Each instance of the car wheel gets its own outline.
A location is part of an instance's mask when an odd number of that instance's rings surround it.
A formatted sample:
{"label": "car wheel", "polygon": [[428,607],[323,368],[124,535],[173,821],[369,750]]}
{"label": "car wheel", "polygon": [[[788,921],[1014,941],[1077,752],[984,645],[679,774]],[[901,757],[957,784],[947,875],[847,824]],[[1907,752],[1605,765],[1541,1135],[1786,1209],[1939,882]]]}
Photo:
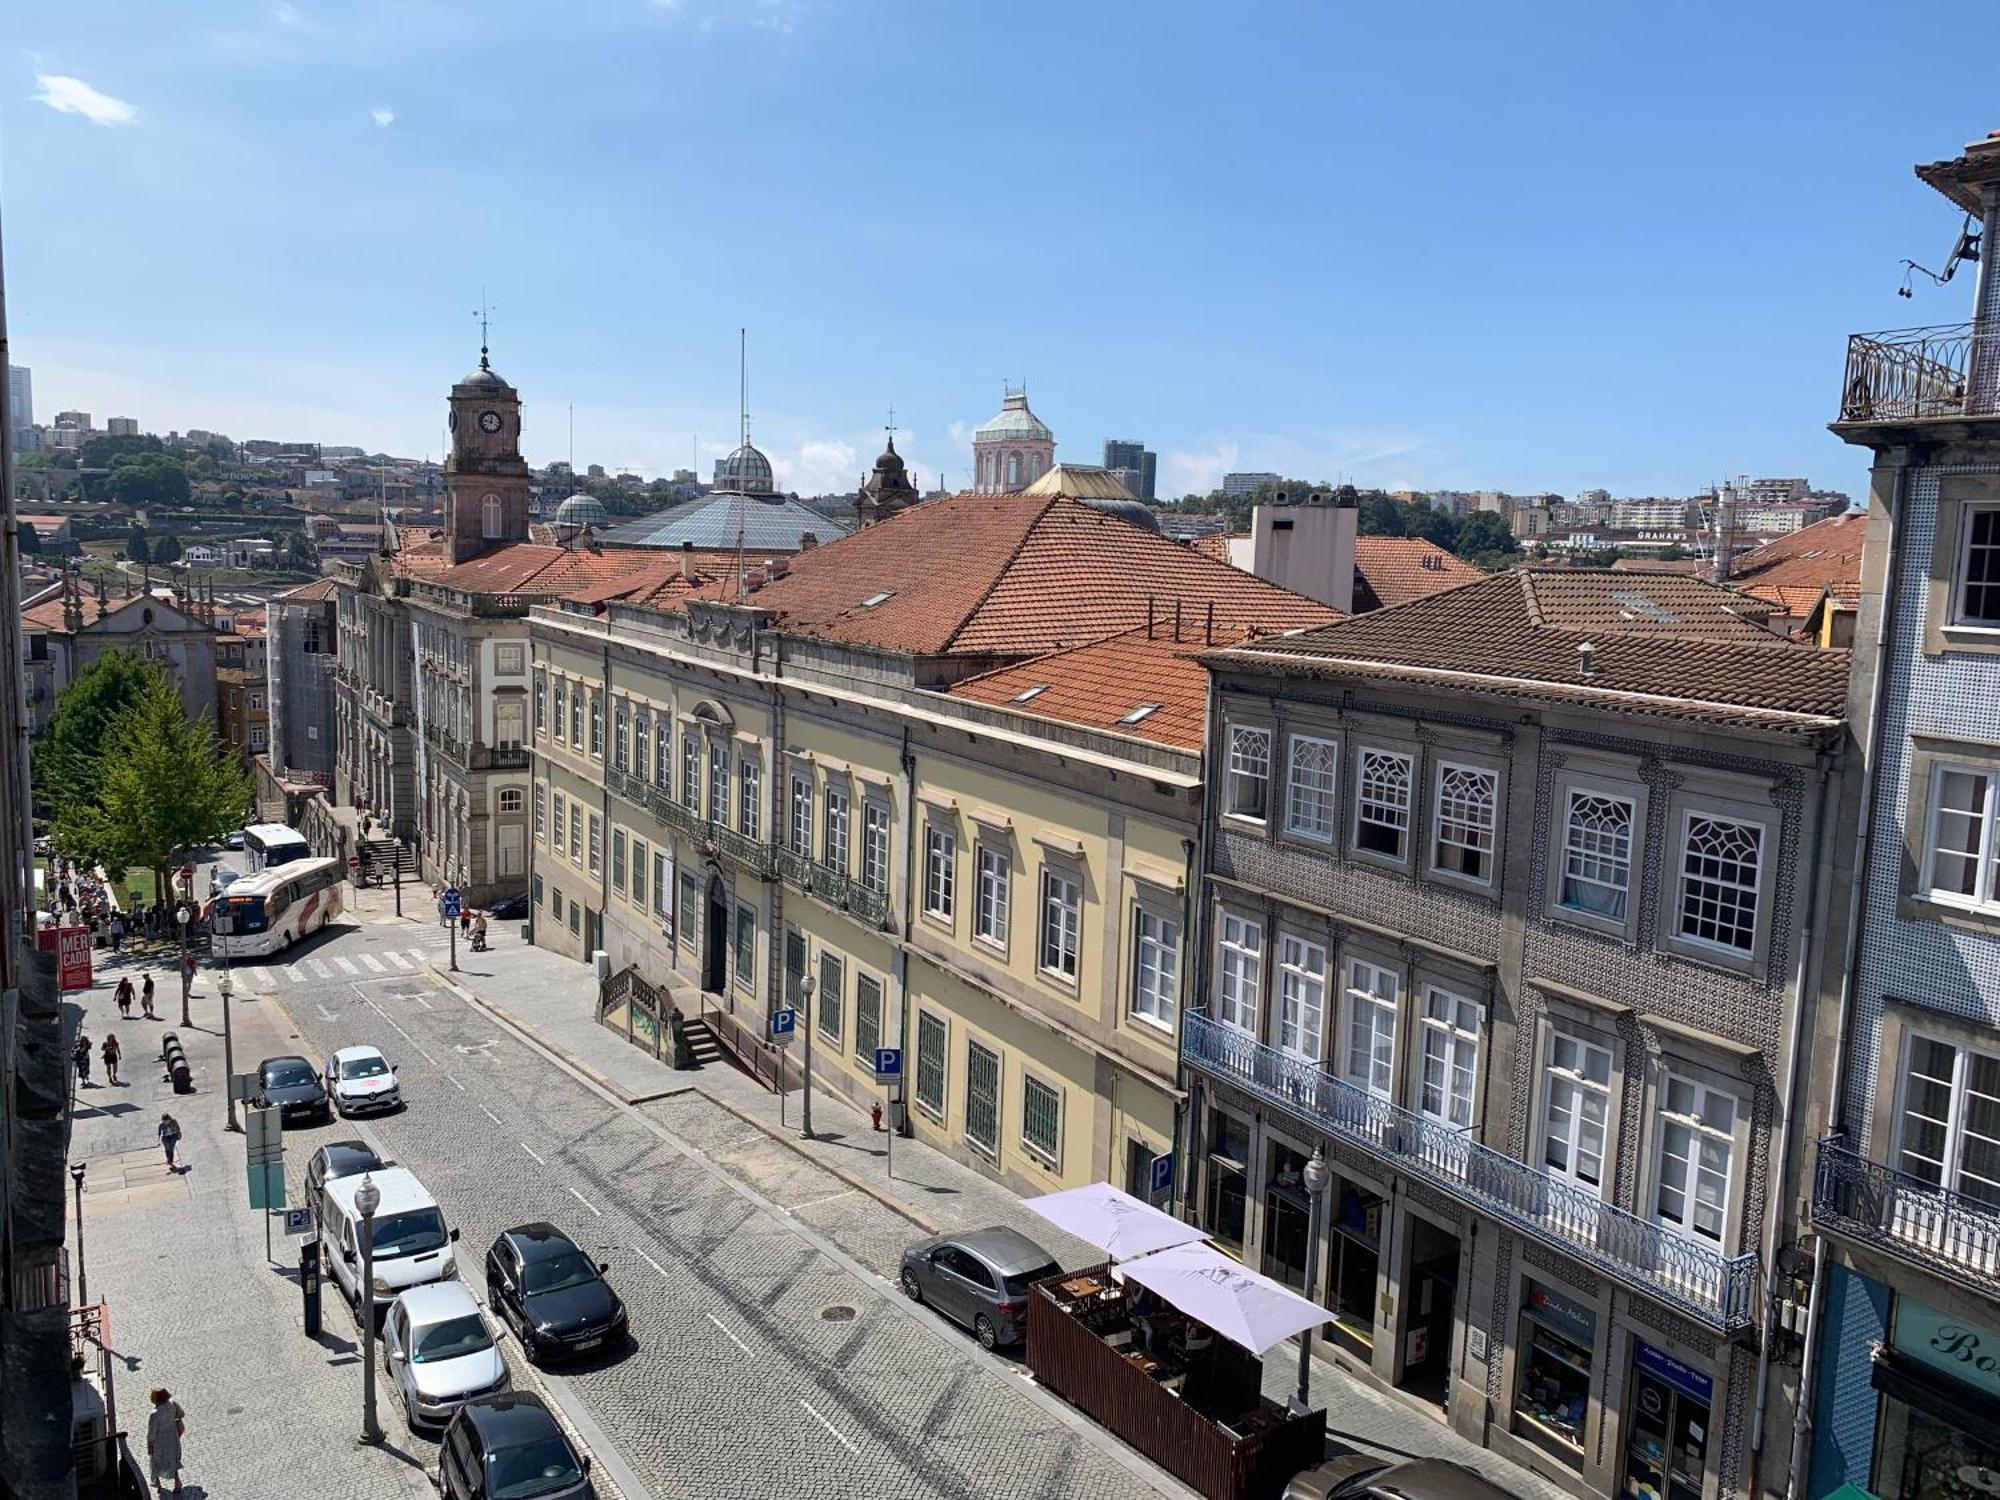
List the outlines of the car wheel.
{"label": "car wheel", "polygon": [[983,1314],[975,1318],[974,1332],[983,1349],[994,1350],[998,1345],[997,1333],[992,1321]]}
{"label": "car wheel", "polygon": [[906,1267],[901,1274],[901,1284],[903,1292],[910,1301],[920,1304],[924,1301],[921,1287],[915,1272]]}

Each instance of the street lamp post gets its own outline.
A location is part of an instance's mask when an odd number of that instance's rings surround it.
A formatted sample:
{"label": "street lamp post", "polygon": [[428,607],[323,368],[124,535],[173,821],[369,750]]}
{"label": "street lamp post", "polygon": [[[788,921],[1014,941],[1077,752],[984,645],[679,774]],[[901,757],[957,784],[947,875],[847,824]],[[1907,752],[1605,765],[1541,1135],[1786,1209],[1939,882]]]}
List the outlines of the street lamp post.
{"label": "street lamp post", "polygon": [[180,974],[183,1001],[182,1028],[191,1028],[190,1000],[192,980],[188,965],[190,954],[189,928],[194,914],[190,901],[183,900],[176,909],[181,941],[181,957]]}
{"label": "street lamp post", "polygon": [[86,1171],[86,1163],[78,1162],[71,1165],[70,1170],[75,1192],[75,1213],[77,1244],[77,1306],[88,1306],[87,1287],[87,1274],[85,1264],[83,1230],[83,1196]]}
{"label": "street lamp post", "polygon": [[375,1320],[372,1228],[373,1218],[381,1202],[380,1190],[373,1182],[372,1175],[365,1175],[355,1194],[355,1208],[361,1219],[362,1287],[357,1301],[360,1312],[363,1347],[364,1408],[361,1442],[378,1445],[385,1438],[377,1419],[376,1402]]}
{"label": "street lamp post", "polygon": [[[225,1056],[225,1079],[234,1078],[233,1055],[233,1033],[231,1021],[231,1001],[233,990],[232,978],[227,969],[225,957],[225,968],[218,985],[222,1003]],[[227,1110],[226,1129],[231,1132],[237,1132],[241,1130],[237,1115],[236,1102],[234,1092],[225,1087],[227,1098]]]}
{"label": "street lamp post", "polygon": [[813,1025],[812,1012],[812,1000],[816,990],[816,978],[809,974],[802,977],[800,988],[801,1008],[797,1024],[804,1033],[805,1043],[802,1085],[803,1094],[801,1139],[810,1140],[814,1138],[811,1116],[811,1078]]}
{"label": "street lamp post", "polygon": [[[1304,1291],[1308,1298],[1312,1298],[1315,1280],[1322,1196],[1328,1180],[1328,1170],[1323,1145],[1318,1145],[1302,1170],[1302,1179],[1307,1192],[1308,1222],[1304,1279]],[[1308,1401],[1312,1331],[1309,1326],[1300,1335],[1298,1378],[1297,1390],[1289,1405],[1291,1415],[1304,1415],[1310,1410]]]}

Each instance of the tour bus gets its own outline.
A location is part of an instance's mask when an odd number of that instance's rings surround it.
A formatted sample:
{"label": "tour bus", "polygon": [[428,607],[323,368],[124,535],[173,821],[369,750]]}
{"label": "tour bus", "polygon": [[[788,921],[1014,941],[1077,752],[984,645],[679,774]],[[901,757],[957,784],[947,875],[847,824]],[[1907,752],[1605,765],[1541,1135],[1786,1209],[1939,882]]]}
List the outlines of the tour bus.
{"label": "tour bus", "polygon": [[[325,926],[343,912],[343,868],[337,859],[312,859],[294,862],[239,879],[207,904],[213,954],[235,960],[271,955]],[[227,910],[229,933],[215,932],[217,914]]]}
{"label": "tour bus", "polygon": [[255,824],[244,828],[244,844],[253,872],[260,872],[270,868],[311,857],[311,849],[305,837],[289,826],[280,824]]}

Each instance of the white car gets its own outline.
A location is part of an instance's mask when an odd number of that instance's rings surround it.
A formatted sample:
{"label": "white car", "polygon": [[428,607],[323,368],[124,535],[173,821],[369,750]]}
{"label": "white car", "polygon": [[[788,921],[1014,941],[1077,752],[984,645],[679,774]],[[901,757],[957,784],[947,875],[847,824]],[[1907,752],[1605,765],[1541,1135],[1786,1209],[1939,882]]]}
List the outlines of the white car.
{"label": "white car", "polygon": [[336,1051],[326,1065],[326,1087],[333,1106],[341,1116],[385,1112],[399,1108],[402,1102],[396,1070],[376,1047],[352,1046]]}
{"label": "white car", "polygon": [[468,1399],[509,1389],[508,1369],[473,1293],[460,1281],[444,1281],[402,1291],[388,1311],[383,1323],[383,1358],[385,1369],[399,1388],[410,1428],[443,1427]]}

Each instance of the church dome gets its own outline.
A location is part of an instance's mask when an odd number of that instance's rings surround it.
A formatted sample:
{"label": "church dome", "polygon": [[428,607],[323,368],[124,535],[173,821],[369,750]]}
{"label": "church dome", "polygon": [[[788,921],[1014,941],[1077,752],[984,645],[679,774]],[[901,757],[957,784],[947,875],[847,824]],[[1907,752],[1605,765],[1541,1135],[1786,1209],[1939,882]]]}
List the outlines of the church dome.
{"label": "church dome", "polygon": [[503,392],[512,390],[507,381],[491,368],[484,350],[482,349],[480,365],[456,383],[456,390]]}
{"label": "church dome", "polygon": [[713,488],[719,492],[757,495],[771,495],[777,493],[771,462],[762,452],[746,442],[721,462],[717,469]]}
{"label": "church dome", "polygon": [[601,529],[608,524],[608,513],[600,501],[590,494],[579,492],[568,497],[558,506],[554,519],[554,525],[579,530],[586,526]]}
{"label": "church dome", "polygon": [[974,433],[973,443],[1017,441],[1054,442],[1052,431],[1033,414],[1028,405],[1026,391],[1008,391],[1004,396],[1002,410]]}
{"label": "church dome", "polygon": [[1161,532],[1161,527],[1155,511],[1139,499],[1087,498],[1080,502],[1108,515],[1157,534]]}

